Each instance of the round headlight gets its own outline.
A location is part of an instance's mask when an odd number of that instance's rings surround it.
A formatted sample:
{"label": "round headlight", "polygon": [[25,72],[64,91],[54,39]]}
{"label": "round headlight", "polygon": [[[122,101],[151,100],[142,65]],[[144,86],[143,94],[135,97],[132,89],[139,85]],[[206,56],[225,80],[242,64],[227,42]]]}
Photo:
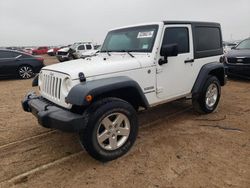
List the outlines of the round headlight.
{"label": "round headlight", "polygon": [[71,84],[71,79],[70,78],[66,78],[65,81],[65,88],[67,92],[69,92],[72,86],[71,87],[72,82]]}
{"label": "round headlight", "polygon": [[41,85],[43,80],[43,75],[41,71],[38,76],[38,81],[39,87]]}

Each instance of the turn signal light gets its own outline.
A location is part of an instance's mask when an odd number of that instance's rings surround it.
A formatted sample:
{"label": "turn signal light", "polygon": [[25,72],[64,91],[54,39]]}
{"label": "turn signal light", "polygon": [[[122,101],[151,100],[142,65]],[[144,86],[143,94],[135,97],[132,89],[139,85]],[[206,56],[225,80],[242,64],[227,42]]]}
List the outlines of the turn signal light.
{"label": "turn signal light", "polygon": [[85,98],[85,99],[87,102],[91,102],[93,99],[94,98],[90,95],[87,95]]}

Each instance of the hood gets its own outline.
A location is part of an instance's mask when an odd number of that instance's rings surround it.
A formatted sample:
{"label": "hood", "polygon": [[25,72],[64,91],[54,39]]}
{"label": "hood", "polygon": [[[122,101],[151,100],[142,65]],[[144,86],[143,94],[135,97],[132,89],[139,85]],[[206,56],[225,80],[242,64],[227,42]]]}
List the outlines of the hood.
{"label": "hood", "polygon": [[65,47],[65,48],[60,49],[57,51],[62,52],[68,52],[70,48],[69,47]]}
{"label": "hood", "polygon": [[50,49],[46,52],[54,52],[54,49]]}
{"label": "hood", "polygon": [[130,70],[141,68],[141,64],[139,60],[141,58],[135,57],[133,58],[126,54],[127,55],[113,55],[109,56],[100,55],[84,59],[79,59],[57,64],[52,65],[44,67],[43,70],[59,71],[60,72],[68,74],[71,76],[71,79],[78,79],[78,76],[79,72],[83,72],[86,78],[98,76],[108,74],[117,73]]}
{"label": "hood", "polygon": [[250,57],[250,48],[249,50],[243,49],[245,50],[240,50],[234,49],[229,51],[224,55],[227,57],[236,57],[234,58],[239,57]]}

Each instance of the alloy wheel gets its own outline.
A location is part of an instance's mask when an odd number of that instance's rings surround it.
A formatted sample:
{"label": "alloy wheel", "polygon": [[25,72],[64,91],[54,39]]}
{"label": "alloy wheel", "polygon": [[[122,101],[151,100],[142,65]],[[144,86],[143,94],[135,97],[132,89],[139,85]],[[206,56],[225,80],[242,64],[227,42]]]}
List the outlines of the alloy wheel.
{"label": "alloy wheel", "polygon": [[19,76],[24,79],[28,79],[32,77],[33,75],[33,71],[31,67],[27,66],[23,66],[19,68]]}
{"label": "alloy wheel", "polygon": [[120,113],[112,113],[104,118],[101,122],[97,130],[97,140],[99,144],[103,149],[108,150],[115,150],[121,147],[127,140],[130,134],[130,124],[129,120],[124,114]]}
{"label": "alloy wheel", "polygon": [[210,108],[211,108],[216,104],[218,97],[218,88],[216,84],[212,83],[208,88],[206,93],[206,97],[205,99],[206,105]]}

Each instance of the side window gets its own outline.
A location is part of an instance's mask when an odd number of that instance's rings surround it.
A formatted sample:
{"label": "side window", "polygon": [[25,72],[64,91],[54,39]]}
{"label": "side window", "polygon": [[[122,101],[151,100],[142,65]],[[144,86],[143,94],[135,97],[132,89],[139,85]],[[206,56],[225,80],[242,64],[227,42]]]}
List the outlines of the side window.
{"label": "side window", "polygon": [[84,45],[80,45],[78,48],[78,50],[85,50],[85,46]]}
{"label": "side window", "polygon": [[16,52],[12,52],[13,56],[13,57],[17,58],[16,57],[21,55],[21,57],[24,57],[24,54]]}
{"label": "side window", "polygon": [[90,45],[86,45],[86,49],[89,50],[93,49],[92,48],[92,46]]}
{"label": "side window", "polygon": [[166,28],[164,35],[163,42],[162,46],[163,45],[164,45],[176,43],[178,44],[178,48],[179,54],[184,53],[188,53],[190,51],[189,46],[189,35],[188,28],[184,27],[173,27],[169,28]]}
{"label": "side window", "polygon": [[221,40],[220,29],[216,27],[196,27],[195,31],[196,33],[196,46],[197,44],[196,50],[199,52],[203,51],[216,50],[220,49],[222,47]]}
{"label": "side window", "polygon": [[14,53],[7,51],[0,51],[0,58],[13,58],[14,57]]}

